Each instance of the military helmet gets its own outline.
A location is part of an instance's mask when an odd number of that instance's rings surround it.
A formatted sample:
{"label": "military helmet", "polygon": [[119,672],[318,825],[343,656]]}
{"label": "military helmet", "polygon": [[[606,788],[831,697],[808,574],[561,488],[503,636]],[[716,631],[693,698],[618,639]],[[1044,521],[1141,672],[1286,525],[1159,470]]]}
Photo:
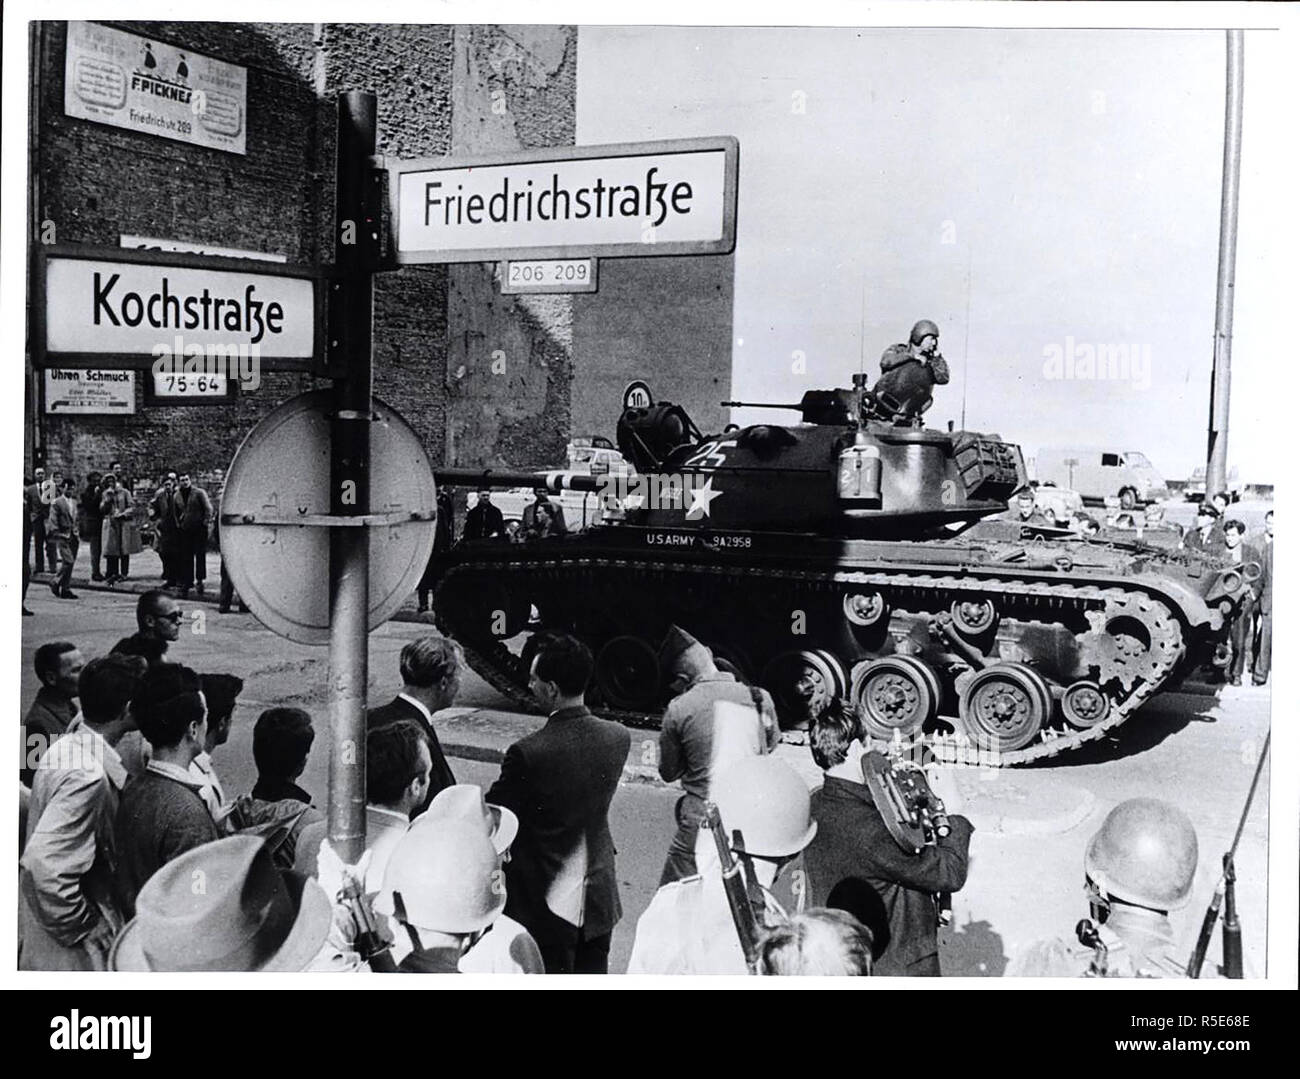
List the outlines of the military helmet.
{"label": "military helmet", "polygon": [[1162,911],[1182,908],[1189,898],[1198,859],[1198,843],[1192,823],[1184,812],[1170,803],[1150,798],[1136,798],[1122,802],[1113,809],[1088,844],[1085,856],[1085,871],[1102,892],[1119,900]]}
{"label": "military helmet", "polygon": [[746,852],[762,857],[774,858],[795,855],[812,841],[818,826],[812,819],[809,787],[789,765],[771,756],[754,756],[738,761],[726,769],[711,785],[711,799],[717,806],[727,837],[740,830]]}
{"label": "military helmet", "polygon": [[933,336],[937,339],[939,336],[939,329],[933,321],[924,319],[917,322],[911,330],[910,341],[913,344],[920,344],[923,339],[927,336]]}

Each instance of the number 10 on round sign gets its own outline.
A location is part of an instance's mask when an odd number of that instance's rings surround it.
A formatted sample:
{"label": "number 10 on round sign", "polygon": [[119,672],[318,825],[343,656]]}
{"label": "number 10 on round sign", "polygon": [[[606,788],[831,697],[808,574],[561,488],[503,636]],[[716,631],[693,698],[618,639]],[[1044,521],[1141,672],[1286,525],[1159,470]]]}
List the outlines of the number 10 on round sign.
{"label": "number 10 on round sign", "polygon": [[502,294],[573,293],[597,291],[597,260],[593,258],[509,260],[501,263],[500,273]]}

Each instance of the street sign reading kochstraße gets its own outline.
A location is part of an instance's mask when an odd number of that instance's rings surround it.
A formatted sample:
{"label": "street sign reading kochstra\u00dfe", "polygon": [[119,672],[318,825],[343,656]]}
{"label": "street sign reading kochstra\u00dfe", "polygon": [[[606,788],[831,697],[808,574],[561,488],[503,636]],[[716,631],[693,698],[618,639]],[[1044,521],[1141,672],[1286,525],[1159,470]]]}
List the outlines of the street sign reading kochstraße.
{"label": "street sign reading kochstra\u00dfe", "polygon": [[727,253],[734,249],[738,140],[720,137],[605,146],[556,148],[474,158],[400,162],[392,167],[397,261],[401,263],[441,263],[523,258],[561,258],[570,256],[625,257]]}
{"label": "street sign reading kochstra\u00dfe", "polygon": [[309,369],[320,350],[322,303],[318,272],[310,268],[198,255],[54,247],[40,251],[37,270],[36,328],[33,353],[37,365],[149,368],[157,359],[184,359],[218,350],[245,350],[266,369]]}

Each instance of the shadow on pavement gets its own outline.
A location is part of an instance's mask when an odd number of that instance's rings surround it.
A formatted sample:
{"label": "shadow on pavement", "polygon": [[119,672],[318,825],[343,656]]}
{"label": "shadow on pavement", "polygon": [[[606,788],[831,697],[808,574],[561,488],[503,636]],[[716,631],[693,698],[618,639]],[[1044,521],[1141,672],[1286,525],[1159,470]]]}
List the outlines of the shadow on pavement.
{"label": "shadow on pavement", "polygon": [[990,921],[969,921],[940,930],[942,974],[947,977],[1000,977],[1004,974],[1009,958],[1004,954],[1003,938],[992,929]]}
{"label": "shadow on pavement", "polygon": [[1058,769],[1104,763],[1144,753],[1180,732],[1192,722],[1213,723],[1219,721],[1212,711],[1220,704],[1217,696],[1173,694],[1158,698],[1139,710],[1112,733],[1094,742],[1087,743],[1067,753],[1021,765],[1025,770]]}

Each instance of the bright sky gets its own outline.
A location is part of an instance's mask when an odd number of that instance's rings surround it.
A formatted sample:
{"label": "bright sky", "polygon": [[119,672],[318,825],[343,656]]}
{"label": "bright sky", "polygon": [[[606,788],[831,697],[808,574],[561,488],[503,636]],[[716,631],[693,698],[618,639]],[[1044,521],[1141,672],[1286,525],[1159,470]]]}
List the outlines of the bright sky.
{"label": "bright sky", "polygon": [[[1143,451],[1167,478],[1183,478],[1204,461],[1213,333],[1223,136],[1225,43],[1223,32],[891,29],[580,28],[577,141],[589,144],[732,133],[741,145],[733,356],[734,393],[739,400],[795,401],[807,387],[847,385],[863,354],[874,380],[881,351],[924,316],[938,321],[954,380],[936,396],[929,423],[961,422],[963,395],[968,429],[998,431],[1033,455],[1044,444],[1096,444]],[[1243,171],[1229,460],[1248,482],[1273,482],[1275,454],[1267,445],[1273,404],[1270,351],[1288,301],[1269,263],[1277,240],[1269,202],[1278,192],[1280,131],[1260,115],[1281,57],[1270,34],[1247,34]],[[1044,363],[1105,346],[1127,346],[1131,357],[1125,379],[1048,378]],[[807,374],[792,372],[794,352],[805,353]]]}

